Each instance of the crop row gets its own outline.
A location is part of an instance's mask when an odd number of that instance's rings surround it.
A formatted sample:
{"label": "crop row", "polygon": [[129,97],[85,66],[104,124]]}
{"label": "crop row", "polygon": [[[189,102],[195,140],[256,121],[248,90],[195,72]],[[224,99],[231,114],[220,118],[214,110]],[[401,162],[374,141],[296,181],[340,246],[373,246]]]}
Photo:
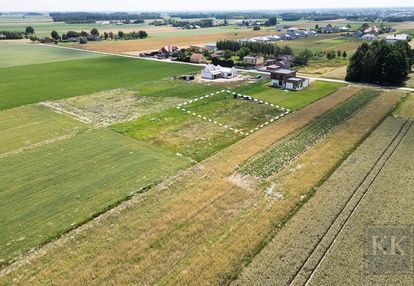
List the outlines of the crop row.
{"label": "crop row", "polygon": [[321,138],[327,134],[335,127],[359,110],[379,94],[378,91],[367,90],[362,92],[358,95],[351,98],[333,110],[326,113],[302,129],[289,136],[285,139],[258,157],[248,162],[239,169],[240,173],[257,177],[266,178],[278,172],[287,164],[296,158]]}

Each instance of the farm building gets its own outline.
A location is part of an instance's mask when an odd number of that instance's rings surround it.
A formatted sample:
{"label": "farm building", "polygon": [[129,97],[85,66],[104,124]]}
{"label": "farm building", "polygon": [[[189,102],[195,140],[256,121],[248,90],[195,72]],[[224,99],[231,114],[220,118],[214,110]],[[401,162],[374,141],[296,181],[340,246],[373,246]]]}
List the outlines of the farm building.
{"label": "farm building", "polygon": [[373,34],[366,34],[362,36],[361,39],[363,40],[372,41],[376,40],[377,37]]}
{"label": "farm building", "polygon": [[263,56],[247,56],[243,57],[243,62],[248,65],[255,66],[263,66],[265,60]]}
{"label": "farm building", "polygon": [[386,37],[386,42],[390,44],[392,44],[398,41],[408,41],[409,39],[409,35],[407,34],[399,34],[397,35],[390,35]]}
{"label": "farm building", "polygon": [[193,75],[184,75],[179,78],[182,80],[187,81],[191,81],[195,79],[195,76]]}
{"label": "farm building", "polygon": [[210,51],[217,51],[217,45],[214,43],[210,43],[212,44],[206,44],[205,47],[207,49]]}
{"label": "farm building", "polygon": [[296,72],[295,70],[285,69],[277,69],[279,70],[272,71],[271,74],[272,86],[286,89],[291,90],[301,90],[309,86],[310,81],[308,78],[298,77],[296,76]]}
{"label": "farm building", "polygon": [[204,62],[205,60],[203,55],[198,53],[193,53],[195,54],[192,54],[190,58],[190,62],[193,63],[200,64]]}
{"label": "farm building", "polygon": [[238,75],[237,71],[234,67],[232,68],[225,68],[218,65],[216,66],[211,64],[201,71],[201,77],[204,79],[214,79],[223,78],[227,79],[237,77]]}

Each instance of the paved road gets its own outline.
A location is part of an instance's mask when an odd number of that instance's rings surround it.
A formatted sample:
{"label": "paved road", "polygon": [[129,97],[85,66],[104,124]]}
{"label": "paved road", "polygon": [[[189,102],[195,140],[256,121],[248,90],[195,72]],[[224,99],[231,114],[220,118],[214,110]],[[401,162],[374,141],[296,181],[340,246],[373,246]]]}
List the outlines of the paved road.
{"label": "paved road", "polygon": [[[206,65],[204,64],[198,64],[182,62],[178,62],[169,60],[161,60],[150,58],[145,58],[137,56],[121,54],[105,52],[83,49],[68,47],[61,46],[57,45],[39,44],[40,45],[49,47],[67,49],[93,53],[98,54],[113,56],[118,56],[127,58],[140,59],[152,61],[163,62],[174,64],[180,64],[196,66],[203,67]],[[403,87],[393,86],[381,86],[373,84],[354,83],[343,80],[326,78],[318,77],[310,77],[302,74],[311,80],[320,81],[340,83],[350,84],[362,86],[383,88],[384,89],[395,89],[403,91],[414,92],[414,88]],[[269,75],[269,72],[264,72],[253,70],[238,69],[238,71],[247,72],[251,72],[256,74],[260,74]],[[300,72],[298,75],[301,76]]]}

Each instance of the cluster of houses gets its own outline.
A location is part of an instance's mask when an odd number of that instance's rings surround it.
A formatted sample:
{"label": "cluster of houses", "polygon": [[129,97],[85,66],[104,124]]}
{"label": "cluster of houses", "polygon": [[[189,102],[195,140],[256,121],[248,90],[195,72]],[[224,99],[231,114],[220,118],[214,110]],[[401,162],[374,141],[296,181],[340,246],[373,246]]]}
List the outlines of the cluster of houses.
{"label": "cluster of houses", "polygon": [[308,37],[313,36],[317,36],[318,32],[311,30],[308,31],[304,29],[300,29],[293,27],[289,27],[291,28],[286,29],[286,33],[283,33],[275,35],[260,36],[256,37],[241,39],[240,42],[258,42],[265,43],[270,42],[287,41]]}
{"label": "cluster of houses", "polygon": [[290,68],[294,65],[295,57],[292,55],[280,55],[274,59],[270,59],[264,60],[266,59],[262,56],[247,56],[243,57],[243,62],[248,66],[254,67],[255,68],[261,71],[266,71],[270,72],[277,69],[282,68]]}
{"label": "cluster of houses", "polygon": [[[275,66],[275,69],[269,70],[270,74],[271,82],[271,86],[279,88],[289,90],[298,91],[304,89],[310,85],[310,80],[311,79],[297,76],[297,72],[295,70],[281,67],[277,68]],[[227,68],[210,64],[203,69],[201,73],[201,78],[209,80],[222,79],[229,79],[237,77],[238,75],[236,68]]]}

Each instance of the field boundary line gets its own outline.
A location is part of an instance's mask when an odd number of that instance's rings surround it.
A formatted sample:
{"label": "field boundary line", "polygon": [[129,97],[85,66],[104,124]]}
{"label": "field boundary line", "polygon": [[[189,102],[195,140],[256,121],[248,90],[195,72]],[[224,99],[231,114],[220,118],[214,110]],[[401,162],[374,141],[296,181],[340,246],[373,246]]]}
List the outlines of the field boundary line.
{"label": "field boundary line", "polygon": [[[187,101],[183,103],[177,105],[176,108],[188,114],[192,115],[201,119],[205,121],[211,122],[213,124],[218,125],[229,131],[246,136],[258,131],[273,122],[289,114],[292,110],[258,99],[251,96],[242,95],[238,93],[223,89],[223,90],[211,93],[207,95],[194,98]],[[248,100],[253,102],[270,106],[280,111],[283,111],[283,113],[277,116],[273,117],[269,120],[258,126],[249,131],[245,132],[232,127],[227,124],[220,123],[219,120],[213,119],[199,114],[187,109],[186,106],[190,105],[191,103],[196,102],[205,98],[210,98],[208,97],[216,96],[223,93],[227,93],[227,94],[235,96],[235,99],[243,98],[243,100]]]}
{"label": "field boundary line", "polygon": [[0,154],[0,159],[2,159],[27,151],[44,146],[51,144],[69,139],[80,133],[78,132],[74,132],[69,134],[46,140],[23,147],[17,149],[12,151]]}
{"label": "field boundary line", "polygon": [[[300,274],[305,271],[306,265],[312,258],[319,247],[323,247],[323,240],[327,237],[329,232],[334,229],[334,225],[338,222],[339,224],[339,230],[337,230],[332,239],[327,246],[327,247],[323,252],[322,257],[318,259],[316,264],[309,276],[307,275],[306,281],[299,285],[308,285],[319,267],[335,242],[360,204],[363,200],[373,184],[396,150],[410,129],[413,125],[414,121],[406,120],[387,146],[375,162],[371,169],[357,185],[349,198],[331,223],[313,248],[309,255],[295,274],[293,278],[289,280],[288,285],[296,285],[296,281]],[[340,218],[346,211],[346,210],[351,205],[350,213],[345,218],[345,222],[340,222],[341,218]],[[362,190],[361,197],[356,202],[354,207],[351,206],[353,199],[357,198],[359,194],[358,190]],[[365,183],[369,183],[366,187],[361,189]],[[374,170],[378,166],[379,170]],[[386,160],[383,163],[379,163],[384,160]],[[404,130],[407,125],[408,129]],[[373,175],[372,179],[368,178]],[[394,143],[397,143],[394,147]]]}
{"label": "field boundary line", "polygon": [[45,106],[51,109],[57,113],[61,114],[68,115],[72,118],[73,118],[83,123],[90,124],[91,124],[94,122],[88,118],[84,117],[72,112],[68,111],[63,108],[53,105],[53,103],[51,102],[40,102],[39,105]]}

